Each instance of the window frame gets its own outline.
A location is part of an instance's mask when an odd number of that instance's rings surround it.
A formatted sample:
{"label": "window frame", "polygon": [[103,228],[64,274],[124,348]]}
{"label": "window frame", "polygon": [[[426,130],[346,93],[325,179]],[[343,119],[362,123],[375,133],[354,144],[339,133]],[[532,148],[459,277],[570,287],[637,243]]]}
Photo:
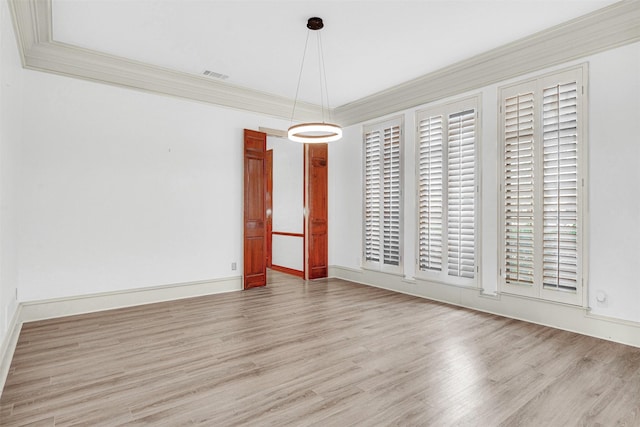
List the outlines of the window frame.
{"label": "window frame", "polygon": [[[498,244],[499,251],[498,268],[499,273],[498,292],[553,302],[583,307],[587,307],[588,247],[588,119],[588,63],[583,64],[547,73],[499,87],[497,100],[498,106],[498,215],[499,219]],[[543,92],[545,88],[575,80],[577,87],[576,115],[577,121],[576,178],[577,182],[576,203],[577,212],[576,233],[577,242],[576,249],[576,291],[570,291],[545,288],[542,278],[543,268],[543,207],[543,183],[544,175],[538,176],[541,166],[536,166],[535,158],[543,159],[542,122],[541,118],[543,111]],[[506,113],[505,102],[508,97],[525,90],[534,92],[534,133],[533,152],[534,158],[533,175],[534,210],[533,217],[534,224],[533,239],[533,282],[531,286],[508,282],[506,274],[506,223],[505,203],[506,191],[505,184],[505,125]]]}
{"label": "window frame", "polygon": [[[415,251],[415,277],[420,280],[463,287],[481,288],[481,265],[482,258],[481,254],[482,236],[481,230],[482,194],[482,163],[481,159],[482,141],[482,93],[433,105],[415,111],[415,224],[416,228]],[[474,130],[475,134],[474,147],[474,178],[475,182],[474,207],[474,278],[468,278],[449,275],[447,270],[448,258],[446,244],[447,236],[447,219],[449,201],[448,196],[448,177],[443,169],[442,233],[442,265],[441,270],[421,270],[420,265],[420,160],[421,151],[420,134],[420,122],[429,117],[442,116],[443,138],[443,165],[449,162],[448,152],[447,139],[444,133],[445,128],[448,136],[449,125],[448,121],[451,115],[469,110],[473,108],[475,115]]]}
{"label": "window frame", "polygon": [[[365,269],[379,271],[391,274],[403,275],[404,269],[404,132],[404,115],[400,115],[387,118],[383,120],[370,123],[364,125],[362,131],[362,161],[363,166],[362,175],[363,179],[362,186],[362,192],[363,196],[362,205],[362,248],[361,267]],[[399,261],[398,265],[384,264],[384,212],[383,208],[384,198],[382,195],[380,202],[380,238],[379,261],[368,261],[366,257],[366,236],[367,230],[366,225],[367,185],[366,187],[367,138],[367,134],[371,132],[379,131],[384,135],[384,130],[396,126],[399,128],[399,190],[400,194],[399,207],[399,237],[398,241],[399,249]],[[384,187],[384,157],[381,156],[380,163],[380,176],[381,192]],[[385,153],[381,146],[381,154]]]}

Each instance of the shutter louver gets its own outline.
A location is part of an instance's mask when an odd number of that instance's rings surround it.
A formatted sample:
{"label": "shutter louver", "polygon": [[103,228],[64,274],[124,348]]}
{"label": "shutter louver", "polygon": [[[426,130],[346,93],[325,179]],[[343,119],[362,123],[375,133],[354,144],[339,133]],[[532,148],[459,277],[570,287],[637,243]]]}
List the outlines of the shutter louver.
{"label": "shutter louver", "polygon": [[393,119],[385,122],[364,127],[364,211],[363,262],[369,267],[378,269],[388,272],[400,272],[402,265],[402,170],[401,146],[402,142],[402,120]]}
{"label": "shutter louver", "polygon": [[578,204],[577,145],[578,141],[577,125],[577,83],[566,83],[543,89],[543,129],[542,133],[543,145],[543,282],[544,288],[575,291],[577,284],[577,272],[578,244],[577,240]]}
{"label": "shutter louver", "polygon": [[502,220],[502,266],[500,287],[502,291],[519,295],[587,307],[582,283],[583,205],[586,194],[584,179],[581,174],[583,146],[584,106],[584,77],[587,69],[585,65],[513,84],[500,89],[503,154],[502,198],[504,216]]}
{"label": "shutter louver", "polygon": [[442,116],[433,116],[419,122],[419,145],[420,143],[418,169],[419,203],[419,270],[442,270],[443,194],[443,139]]}
{"label": "shutter louver", "polygon": [[383,202],[383,263],[389,265],[400,266],[400,199],[401,184],[400,173],[400,130],[399,126],[394,126],[389,128],[384,128],[384,151],[383,184],[384,193]]}
{"label": "shutter louver", "polygon": [[447,172],[448,177],[447,186],[447,259],[448,275],[457,277],[474,278],[475,268],[475,234],[474,230],[475,214],[475,110],[468,110],[449,115],[448,120],[448,140],[447,155],[448,159]]}
{"label": "shutter louver", "polygon": [[381,198],[380,171],[381,163],[380,159],[381,155],[380,131],[376,131],[365,134],[365,232],[364,243],[365,261],[379,262],[380,258],[380,210]]}
{"label": "shutter louver", "polygon": [[530,92],[505,99],[504,146],[504,198],[505,220],[504,226],[505,270],[505,278],[508,283],[514,283],[532,285],[534,277],[534,203],[533,173],[534,159],[533,147],[534,141],[534,95]]}

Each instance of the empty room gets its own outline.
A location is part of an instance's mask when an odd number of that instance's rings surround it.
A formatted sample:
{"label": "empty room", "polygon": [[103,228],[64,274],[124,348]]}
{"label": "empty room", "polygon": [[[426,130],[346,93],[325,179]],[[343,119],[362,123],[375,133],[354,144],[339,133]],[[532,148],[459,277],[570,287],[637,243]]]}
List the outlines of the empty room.
{"label": "empty room", "polygon": [[209,426],[640,426],[640,280],[634,269],[640,265],[640,0],[326,0],[322,1],[222,0],[0,0],[0,426],[204,425]]}

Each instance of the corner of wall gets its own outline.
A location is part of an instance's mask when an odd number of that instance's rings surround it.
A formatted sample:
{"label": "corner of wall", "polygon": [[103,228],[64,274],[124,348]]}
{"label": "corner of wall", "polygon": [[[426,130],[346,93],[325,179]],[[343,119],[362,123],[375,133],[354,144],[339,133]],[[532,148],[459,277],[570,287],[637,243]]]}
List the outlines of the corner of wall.
{"label": "corner of wall", "polygon": [[0,395],[1,397],[9,371],[18,340],[22,324],[19,320],[20,318],[20,307],[18,306],[13,315],[10,323],[8,326],[7,331],[0,345]]}

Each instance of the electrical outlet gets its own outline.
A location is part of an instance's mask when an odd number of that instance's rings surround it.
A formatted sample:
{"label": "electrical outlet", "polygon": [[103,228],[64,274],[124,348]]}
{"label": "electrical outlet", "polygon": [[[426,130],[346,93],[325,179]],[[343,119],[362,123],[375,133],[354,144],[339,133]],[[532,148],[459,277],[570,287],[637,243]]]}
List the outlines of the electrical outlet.
{"label": "electrical outlet", "polygon": [[232,262],[231,264],[231,268],[233,271],[237,270],[237,264],[236,262]]}
{"label": "electrical outlet", "polygon": [[597,307],[601,308],[605,308],[608,307],[608,296],[604,291],[600,290],[599,289],[596,293],[596,303]]}

